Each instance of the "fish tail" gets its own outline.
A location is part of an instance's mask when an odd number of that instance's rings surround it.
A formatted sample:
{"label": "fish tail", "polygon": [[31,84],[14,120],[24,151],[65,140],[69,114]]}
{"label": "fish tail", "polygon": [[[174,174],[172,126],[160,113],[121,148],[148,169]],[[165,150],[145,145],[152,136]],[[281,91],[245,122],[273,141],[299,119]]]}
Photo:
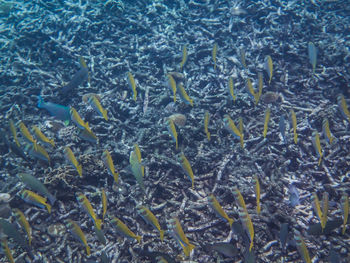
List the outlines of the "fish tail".
{"label": "fish tail", "polygon": [[82,177],[82,166],[80,165],[77,166],[77,171],[80,177]]}
{"label": "fish tail", "polygon": [[115,183],[118,183],[118,179],[119,175],[118,173],[114,173],[113,176]]}
{"label": "fish tail", "polygon": [[141,242],[141,238],[143,237],[139,236],[135,236],[135,238],[138,242],[140,245]]}
{"label": "fish tail", "polygon": [[240,137],[240,143],[242,148],[244,148],[244,140],[243,133]]}
{"label": "fish tail", "polygon": [[192,99],[190,99],[190,104],[193,108],[193,104],[194,104]]}
{"label": "fish tail", "polygon": [[46,207],[49,213],[51,213],[51,205],[49,204],[45,204]]}
{"label": "fish tail", "polygon": [[53,139],[51,139],[50,141],[49,139],[49,144],[53,147],[55,147],[55,143]]}
{"label": "fish tail", "polygon": [[176,151],[178,148],[178,140],[176,140]]}
{"label": "fish tail", "polygon": [[189,256],[191,251],[195,248],[195,245],[189,243],[187,246],[183,246],[183,249],[186,256]]}
{"label": "fish tail", "polygon": [[210,141],[211,135],[211,133],[209,132],[207,132],[207,137],[208,141]]}
{"label": "fish tail", "polygon": [[164,235],[164,230],[160,230],[159,233],[160,231],[160,238],[163,243]]}
{"label": "fish tail", "polygon": [[29,246],[31,246],[31,242],[32,240],[31,236],[28,236],[28,242]]}
{"label": "fish tail", "polygon": [[91,253],[90,248],[87,244],[86,246],[86,250],[88,257]]}
{"label": "fish tail", "polygon": [[232,225],[234,221],[234,219],[228,218],[228,221],[231,228],[232,228]]}
{"label": "fish tail", "polygon": [[253,246],[253,240],[251,240],[249,248],[249,250],[250,252]]}
{"label": "fish tail", "polygon": [[98,230],[101,230],[102,220],[100,219],[96,219],[95,221],[95,225]]}
{"label": "fish tail", "polygon": [[102,112],[103,116],[106,121],[108,120],[107,111],[105,108]]}
{"label": "fish tail", "polygon": [[343,224],[342,231],[342,235],[344,235],[346,230],[346,224]]}
{"label": "fish tail", "polygon": [[43,108],[43,104],[45,103],[41,96],[37,96],[38,100],[37,108],[38,107],[39,108]]}
{"label": "fish tail", "polygon": [[52,206],[53,204],[54,206],[55,200],[56,202],[56,197],[52,195],[49,195],[48,198]]}

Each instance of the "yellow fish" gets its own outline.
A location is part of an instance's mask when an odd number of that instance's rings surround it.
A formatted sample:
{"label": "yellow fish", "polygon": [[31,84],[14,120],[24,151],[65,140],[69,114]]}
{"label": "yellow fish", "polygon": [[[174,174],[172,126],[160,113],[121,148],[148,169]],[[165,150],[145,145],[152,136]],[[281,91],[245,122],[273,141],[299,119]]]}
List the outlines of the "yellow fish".
{"label": "yellow fish", "polygon": [[89,95],[88,101],[89,103],[96,112],[107,121],[108,120],[107,111],[102,106],[99,100],[95,95],[91,95],[90,97]]}
{"label": "yellow fish", "polygon": [[318,163],[318,165],[320,165],[323,155],[323,154],[320,142],[320,137],[317,131],[315,132],[313,132],[313,134],[312,141],[316,152],[319,158]]}
{"label": "yellow fish", "polygon": [[112,158],[108,150],[105,150],[102,155],[102,159],[107,169],[109,174],[113,177],[115,182],[116,182],[117,184],[119,175],[116,171],[115,173],[115,169]]}
{"label": "yellow fish", "polygon": [[141,243],[141,236],[139,236],[133,233],[122,221],[115,217],[114,217],[111,222],[113,223],[116,228],[117,232],[123,236],[128,238],[135,239],[139,242],[137,243]]}
{"label": "yellow fish", "polygon": [[70,147],[66,146],[64,150],[64,155],[65,157],[77,171],[80,177],[82,177],[82,167],[78,162],[75,156],[70,148]]}
{"label": "yellow fish", "polygon": [[350,122],[350,113],[348,109],[346,101],[343,95],[341,94],[340,94],[337,99],[338,101],[338,105],[341,112],[344,118],[349,122]]}
{"label": "yellow fish", "polygon": [[169,229],[173,231],[173,235],[174,237],[180,244],[183,249],[186,256],[189,256],[191,251],[195,248],[195,245],[191,244],[185,234],[178,219],[176,218],[174,218],[169,221]]}
{"label": "yellow fish", "polygon": [[7,240],[6,238],[2,238],[1,240],[1,244],[2,248],[5,253],[6,256],[10,263],[15,263],[14,259],[10,250],[8,246]]}
{"label": "yellow fish", "polygon": [[176,82],[172,75],[170,74],[167,75],[168,81],[168,86],[171,91],[172,91],[173,95],[174,102],[176,102]]}
{"label": "yellow fish", "polygon": [[147,223],[151,225],[156,229],[159,231],[161,241],[163,241],[164,235],[164,230],[162,230],[158,221],[154,214],[146,207],[142,205],[137,207],[138,212],[145,221]]}
{"label": "yellow fish", "polygon": [[246,83],[246,88],[248,92],[249,96],[255,100],[256,95],[253,87],[252,82],[250,78],[247,78]]}
{"label": "yellow fish", "polygon": [[348,194],[344,192],[341,197],[341,203],[343,214],[343,222],[342,233],[344,236],[346,229],[346,225],[348,220],[349,210],[349,199]]}
{"label": "yellow fish", "polygon": [[329,196],[327,192],[325,192],[323,193],[322,204],[322,214],[321,223],[322,231],[325,227],[327,222],[327,218],[329,205]]}
{"label": "yellow fish", "polygon": [[270,117],[270,108],[267,108],[265,112],[265,119],[264,124],[263,137],[266,138],[268,127],[268,125]]}
{"label": "yellow fish", "polygon": [[168,119],[167,122],[167,128],[171,136],[175,142],[176,146],[176,149],[178,149],[178,136],[175,125],[172,119]]}
{"label": "yellow fish", "polygon": [[78,113],[75,109],[76,108],[71,107],[70,110],[70,112],[71,120],[76,124],[78,128],[83,130],[85,129],[90,130],[88,123],[83,121],[79,114]]}
{"label": "yellow fish", "polygon": [[29,155],[33,156],[34,157],[47,162],[50,164],[50,158],[46,150],[41,145],[37,144],[35,145],[31,145],[29,148]]}
{"label": "yellow fish", "polygon": [[9,120],[10,130],[14,138],[14,140],[17,146],[20,147],[20,144],[18,140],[17,135],[16,129],[13,121],[11,119],[10,122]]}
{"label": "yellow fish", "polygon": [[66,225],[68,229],[73,235],[76,238],[85,246],[88,257],[91,254],[90,249],[90,247],[88,246],[86,238],[80,227],[79,227],[77,223],[72,220],[68,219],[66,223]]}
{"label": "yellow fish", "polygon": [[300,255],[305,263],[311,263],[311,261],[308,250],[304,241],[299,232],[295,230],[294,239],[295,239],[297,248]]}
{"label": "yellow fish", "polygon": [[234,221],[234,220],[228,217],[228,216],[213,194],[211,194],[210,196],[209,194],[208,200],[211,206],[217,215],[221,218],[225,220],[229,223],[229,224],[231,228]]}
{"label": "yellow fish", "polygon": [[192,183],[192,189],[194,189],[194,176],[191,166],[189,162],[183,153],[181,153],[179,157],[179,162],[180,160],[183,169],[191,181]]}
{"label": "yellow fish", "polygon": [[130,154],[129,161],[131,169],[131,171],[135,178],[137,182],[140,186],[143,191],[145,190],[144,181],[143,182],[144,172],[144,167],[139,161],[139,159],[136,152],[135,151],[131,151]]}
{"label": "yellow fish", "polygon": [[297,122],[296,115],[293,109],[291,109],[290,112],[290,116],[293,129],[294,139],[294,143],[297,144],[297,137],[298,139],[297,128],[296,130],[297,126]]}
{"label": "yellow fish", "polygon": [[[141,153],[140,149],[137,143],[135,143],[134,146],[134,151],[137,157],[138,163],[142,164],[142,162]],[[144,177],[144,171],[145,167],[142,165],[141,166],[142,177]]]}
{"label": "yellow fish", "polygon": [[255,105],[257,105],[260,99],[262,94],[263,84],[263,76],[261,72],[259,72],[258,75],[258,93],[256,93],[254,97],[255,99]]}
{"label": "yellow fish", "polygon": [[320,202],[316,193],[313,193],[312,198],[313,203],[312,204],[313,207],[315,212],[321,223],[321,226],[323,232],[324,226],[322,221],[323,215],[321,208],[320,203]]}
{"label": "yellow fish", "polygon": [[136,83],[134,78],[131,72],[128,72],[127,78],[129,86],[133,93],[133,98],[135,102],[137,100],[137,96]]}
{"label": "yellow fish", "polygon": [[183,67],[187,61],[187,49],[186,45],[183,46],[182,55],[182,60],[180,64],[180,69],[182,72]]}
{"label": "yellow fish", "polygon": [[259,180],[257,175],[254,175],[253,180],[254,183],[255,181],[255,191],[257,206],[256,211],[257,209],[257,214],[260,214],[261,209],[260,200],[260,185]]}
{"label": "yellow fish", "polygon": [[243,127],[243,123],[241,118],[240,121],[240,129],[237,128],[233,121],[229,116],[230,115],[225,115],[224,118],[224,125],[227,130],[236,138],[240,139],[241,147],[244,148],[244,140]]}
{"label": "yellow fish", "polygon": [[37,142],[30,133],[28,129],[22,121],[19,124],[19,126],[21,133],[26,140],[32,144],[33,144],[34,147],[37,151]]}
{"label": "yellow fish", "polygon": [[273,64],[271,56],[268,55],[265,60],[265,69],[269,77],[269,83],[270,85],[271,81],[273,74]]}
{"label": "yellow fish", "polygon": [[81,193],[77,193],[76,196],[76,198],[79,204],[85,211],[90,217],[93,221],[97,229],[101,229],[102,220],[97,218],[97,217],[91,205],[91,204],[85,195]]}
{"label": "yellow fish", "polygon": [[55,147],[55,142],[52,140],[54,139],[50,139],[45,136],[37,126],[33,125],[32,128],[36,137],[37,137],[37,139],[46,144],[48,144],[52,146],[53,147]]}
{"label": "yellow fish", "polygon": [[214,43],[213,49],[212,52],[212,56],[214,64],[214,70],[216,70],[216,65],[217,57],[216,59],[217,53],[217,49],[218,47],[217,43]]}
{"label": "yellow fish", "polygon": [[204,130],[207,136],[208,141],[210,141],[211,134],[210,133],[208,129],[209,122],[210,118],[210,116],[208,111],[205,111],[204,122]]}
{"label": "yellow fish", "polygon": [[107,211],[107,197],[104,189],[102,189],[101,192],[102,208],[103,211],[102,216],[102,220],[104,220],[105,215]]}
{"label": "yellow fish", "polygon": [[250,252],[253,246],[254,234],[254,230],[252,222],[247,210],[245,202],[242,195],[237,187],[236,186],[233,190],[233,194],[235,198],[236,202],[237,205],[239,210],[239,214],[240,220],[248,235],[249,239],[251,240],[249,250]]}
{"label": "yellow fish", "polygon": [[182,83],[179,83],[178,88],[180,97],[184,103],[188,105],[188,104],[192,106],[193,108],[193,100],[189,97],[184,88]]}
{"label": "yellow fish", "polygon": [[334,139],[334,137],[332,135],[331,130],[330,132],[329,122],[327,118],[326,117],[323,121],[322,126],[323,130],[323,134],[326,141],[330,144],[332,144],[332,143]]}
{"label": "yellow fish", "polygon": [[241,47],[239,51],[240,55],[240,59],[242,64],[244,68],[247,68],[245,54],[245,50],[242,48]]}
{"label": "yellow fish", "polygon": [[19,223],[23,228],[26,232],[27,233],[29,246],[31,246],[32,236],[32,230],[29,224],[29,223],[26,218],[22,211],[16,208],[13,209],[14,214],[16,217]]}
{"label": "yellow fish", "polygon": [[229,77],[228,86],[229,93],[235,103],[236,97],[234,94],[234,85],[232,77]]}
{"label": "yellow fish", "polygon": [[46,208],[50,214],[51,212],[51,205],[47,204],[46,202],[46,198],[43,197],[29,190],[24,190],[21,192],[21,196],[23,200],[27,202],[35,205],[41,208],[47,207]]}

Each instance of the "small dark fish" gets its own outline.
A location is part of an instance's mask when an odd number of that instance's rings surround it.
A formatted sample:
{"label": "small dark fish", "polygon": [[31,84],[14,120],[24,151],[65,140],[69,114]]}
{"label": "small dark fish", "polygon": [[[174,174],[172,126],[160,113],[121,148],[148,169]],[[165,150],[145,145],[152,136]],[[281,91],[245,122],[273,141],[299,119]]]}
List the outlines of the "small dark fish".
{"label": "small dark fish", "polygon": [[85,81],[88,77],[88,69],[84,67],[83,67],[76,73],[75,74],[70,82],[59,91],[63,94],[66,94],[73,89],[77,88],[77,87]]}
{"label": "small dark fish", "polygon": [[285,249],[288,237],[288,223],[285,223],[281,224],[280,234],[279,235],[281,243],[282,250],[285,251]]}
{"label": "small dark fish", "polygon": [[24,152],[23,151],[20,147],[18,147],[16,143],[9,142],[4,132],[2,131],[0,131],[0,138],[8,147],[11,151],[12,152],[19,157],[21,157],[23,160],[28,161],[28,159]]}
{"label": "small dark fish", "polygon": [[289,199],[290,205],[294,208],[295,206],[300,204],[300,200],[298,191],[294,184],[291,184],[289,187]]}
{"label": "small dark fish", "polygon": [[103,231],[102,229],[97,229],[99,228],[94,227],[95,232],[98,239],[103,245],[106,245],[107,242]]}
{"label": "small dark fish", "polygon": [[101,254],[101,262],[104,263],[110,263],[110,260],[106,252],[104,250]]}
{"label": "small dark fish", "polygon": [[281,135],[283,139],[283,142],[286,143],[285,133],[286,127],[285,119],[284,115],[281,115],[279,122],[279,128]]}
{"label": "small dark fish", "polygon": [[340,255],[332,248],[330,251],[328,258],[329,262],[332,263],[339,263],[341,262]]}
{"label": "small dark fish", "polygon": [[338,218],[334,220],[328,220],[323,230],[320,223],[309,225],[309,229],[308,227],[307,232],[309,235],[320,235],[324,234],[326,235],[331,234],[331,232],[335,229],[339,228],[343,223],[343,220],[340,218]]}
{"label": "small dark fish", "polygon": [[17,229],[15,225],[11,223],[4,219],[0,218],[0,230],[6,235],[11,238],[19,245],[28,252],[31,257],[33,256],[33,255],[28,244],[27,243],[25,238]]}
{"label": "small dark fish", "polygon": [[38,95],[38,102],[37,107],[40,108],[46,109],[51,115],[58,119],[69,123],[69,122],[71,119],[70,112],[70,108],[66,106],[61,105],[50,102],[45,102],[40,95],[39,97]]}
{"label": "small dark fish", "polygon": [[225,242],[217,242],[219,243],[209,244],[208,244],[204,246],[207,251],[214,251],[218,252],[227,257],[233,258],[234,257],[238,254],[238,250],[236,246],[234,244]]}

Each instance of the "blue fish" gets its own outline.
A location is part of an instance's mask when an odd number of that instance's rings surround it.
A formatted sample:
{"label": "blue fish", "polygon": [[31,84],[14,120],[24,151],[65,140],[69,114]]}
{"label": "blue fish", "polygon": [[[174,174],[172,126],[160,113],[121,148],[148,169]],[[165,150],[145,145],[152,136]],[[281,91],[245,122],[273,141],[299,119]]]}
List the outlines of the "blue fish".
{"label": "blue fish", "polygon": [[85,81],[88,77],[88,69],[84,67],[82,67],[73,77],[71,81],[60,90],[61,93],[66,94],[71,90],[76,88]]}
{"label": "blue fish", "polygon": [[283,142],[286,143],[285,133],[286,127],[285,118],[283,114],[280,118],[279,123],[279,128],[282,138],[283,138]]}
{"label": "blue fish", "polygon": [[39,97],[38,95],[38,102],[37,107],[46,109],[50,114],[58,119],[63,121],[68,124],[71,119],[70,114],[70,108],[62,105],[57,104],[50,102],[45,102],[40,95]]}
{"label": "blue fish", "polygon": [[295,206],[300,204],[299,192],[298,191],[294,184],[291,184],[289,187],[289,199],[290,205],[294,208]]}

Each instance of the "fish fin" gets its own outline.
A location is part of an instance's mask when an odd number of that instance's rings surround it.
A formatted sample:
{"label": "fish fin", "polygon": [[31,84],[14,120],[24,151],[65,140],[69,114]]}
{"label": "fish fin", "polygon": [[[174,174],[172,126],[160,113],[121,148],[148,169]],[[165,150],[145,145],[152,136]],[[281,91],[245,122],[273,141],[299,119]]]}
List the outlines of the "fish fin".
{"label": "fish fin", "polygon": [[136,236],[135,239],[139,242],[137,243],[141,244],[141,238],[143,237],[139,236]]}
{"label": "fish fin", "polygon": [[49,204],[45,204],[47,209],[50,214],[51,212],[51,205]]}
{"label": "fish fin", "polygon": [[49,195],[48,198],[52,206],[53,204],[54,206],[55,200],[56,202],[56,197],[52,195]]}
{"label": "fish fin", "polygon": [[95,225],[98,230],[102,230],[101,229],[102,220],[100,219],[96,219],[95,221]]}
{"label": "fish fin", "polygon": [[43,108],[43,104],[45,103],[41,96],[37,96],[38,100],[37,107],[39,108]]}
{"label": "fish fin", "polygon": [[86,246],[86,250],[88,257],[91,253],[90,248],[87,244]]}
{"label": "fish fin", "polygon": [[234,219],[228,218],[228,221],[231,228],[232,228],[232,225],[234,221]]}
{"label": "fish fin", "polygon": [[77,168],[76,168],[78,173],[81,178],[82,176],[82,166],[80,165],[78,165]]}
{"label": "fish fin", "polygon": [[113,177],[116,184],[117,183],[118,183],[119,174],[118,173],[114,173]]}
{"label": "fish fin", "polygon": [[195,248],[195,245],[189,243],[189,244],[185,246],[186,245],[183,245],[183,249],[186,256],[189,256],[191,251]]}
{"label": "fish fin", "polygon": [[104,109],[102,113],[105,120],[108,121],[107,110]]}
{"label": "fish fin", "polygon": [[164,235],[164,230],[160,230],[159,233],[160,231],[160,238],[163,243]]}

